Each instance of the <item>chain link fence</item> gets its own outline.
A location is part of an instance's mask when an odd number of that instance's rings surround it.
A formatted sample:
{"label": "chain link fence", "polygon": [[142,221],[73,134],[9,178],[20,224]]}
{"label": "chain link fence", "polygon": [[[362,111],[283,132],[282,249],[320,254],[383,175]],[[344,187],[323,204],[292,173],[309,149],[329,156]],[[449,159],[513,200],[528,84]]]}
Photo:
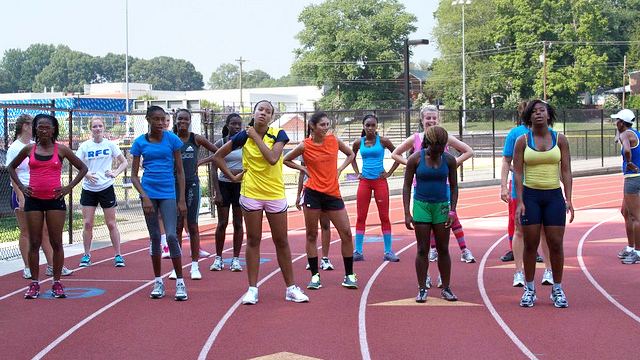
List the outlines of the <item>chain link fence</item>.
{"label": "chain link fence", "polygon": [[[0,105],[3,118],[0,127],[0,184],[0,260],[18,256],[17,243],[19,232],[16,220],[10,205],[11,190],[6,162],[6,151],[13,139],[15,121],[20,114],[28,113],[34,116],[39,113],[48,112],[56,116],[60,124],[59,142],[69,146],[75,151],[81,143],[91,137],[88,124],[93,116],[102,116],[106,123],[106,138],[116,142],[127,159],[129,166],[115,181],[114,185],[118,201],[117,220],[120,232],[124,234],[146,228],[138,194],[130,182],[132,157],[130,153],[131,144],[136,137],[147,132],[148,126],[144,113],[126,113],[103,111],[57,109],[51,106]],[[460,168],[459,181],[463,184],[478,181],[499,180],[502,148],[508,131],[516,125],[517,112],[505,110],[467,110],[463,127],[463,111],[459,110],[442,109],[440,115],[441,124],[452,134],[468,144],[474,149],[475,155]],[[569,141],[574,171],[596,171],[603,168],[620,167],[620,146],[613,142],[617,131],[609,116],[619,110],[561,110],[557,111],[557,121],[554,128],[566,135]],[[325,111],[331,121],[334,134],[349,144],[361,137],[363,116],[374,113],[379,120],[379,134],[390,139],[397,146],[410,134],[419,130],[419,112],[415,110],[375,109],[371,110],[345,110]],[[286,153],[306,137],[307,122],[313,112],[278,112],[272,124],[284,128],[291,141],[285,148]],[[192,132],[204,135],[212,142],[219,140],[227,113],[215,113],[211,111],[192,111]],[[81,190],[81,184],[68,196],[68,219],[64,241],[70,243],[82,241],[82,216],[79,202]],[[202,194],[201,214],[215,216],[212,206],[211,165],[199,167]],[[94,241],[106,241],[110,238],[100,206],[97,208],[94,226]],[[341,176],[341,189],[345,198],[355,194],[357,186],[350,167]],[[297,187],[298,173],[285,167],[284,174],[286,187],[291,191]],[[390,190],[400,191],[402,184],[403,169],[401,166],[389,181]],[[66,161],[61,176],[63,184],[68,182],[73,173]],[[250,113],[240,113],[247,124],[251,117]],[[201,158],[209,155],[207,149],[201,148]],[[387,169],[393,161],[387,160]]]}

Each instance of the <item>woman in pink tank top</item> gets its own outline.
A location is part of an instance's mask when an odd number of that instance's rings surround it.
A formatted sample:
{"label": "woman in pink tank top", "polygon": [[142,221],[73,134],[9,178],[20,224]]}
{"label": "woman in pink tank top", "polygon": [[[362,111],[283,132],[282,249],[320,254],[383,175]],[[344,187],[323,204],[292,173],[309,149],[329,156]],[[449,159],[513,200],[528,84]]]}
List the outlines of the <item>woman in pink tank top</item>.
{"label": "woman in pink tank top", "polygon": [[[35,144],[30,144],[24,147],[9,166],[9,170],[11,178],[25,196],[24,210],[29,231],[29,254],[28,259],[32,281],[24,297],[28,299],[37,298],[40,293],[39,278],[39,251],[42,241],[42,230],[45,219],[49,230],[50,242],[53,249],[53,278],[52,295],[57,298],[66,298],[64,288],[60,282],[61,271],[64,264],[64,254],[62,244],[62,232],[66,216],[66,206],[63,198],[81,181],[87,171],[87,166],[66,146],[56,142],[59,131],[58,121],[54,116],[46,114],[39,114],[33,120],[32,127],[35,138]],[[61,186],[61,173],[62,163],[65,158],[80,171],[68,186]],[[21,162],[29,156],[30,176],[29,184],[23,184],[17,176],[16,169]]]}

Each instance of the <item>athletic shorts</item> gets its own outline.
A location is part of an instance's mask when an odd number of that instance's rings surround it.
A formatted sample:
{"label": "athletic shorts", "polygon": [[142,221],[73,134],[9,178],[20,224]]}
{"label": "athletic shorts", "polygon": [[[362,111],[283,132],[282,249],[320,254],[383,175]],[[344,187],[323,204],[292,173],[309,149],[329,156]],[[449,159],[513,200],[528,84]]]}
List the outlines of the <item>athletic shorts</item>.
{"label": "athletic shorts", "polygon": [[287,211],[288,207],[287,199],[269,200],[254,199],[246,197],[241,194],[239,201],[240,204],[244,210],[248,212],[255,211],[260,211],[264,210],[266,213],[273,214],[284,213]]}
{"label": "athletic shorts", "polygon": [[445,223],[448,218],[448,213],[450,208],[448,202],[431,203],[418,200],[414,198],[413,207],[413,218],[414,222],[419,223],[423,223],[436,224]]}
{"label": "athletic shorts", "polygon": [[624,180],[624,194],[628,194],[639,195],[640,193],[640,176],[636,176],[632,177],[625,177]]}
{"label": "athletic shorts", "polygon": [[14,190],[12,188],[11,194],[12,192],[11,199],[11,204],[12,208],[14,211],[18,209],[19,208],[19,204],[18,201],[17,196]]}
{"label": "athletic shorts", "polygon": [[342,210],[345,206],[343,200],[309,188],[305,188],[304,197],[304,205],[307,209],[316,210],[327,211],[331,211]]}
{"label": "athletic shorts", "polygon": [[561,188],[549,190],[542,190],[529,188],[524,185],[523,190],[522,200],[525,207],[525,215],[521,215],[521,224],[524,226],[541,224],[545,226],[565,226],[566,222],[566,205]]}
{"label": "athletic shorts", "polygon": [[513,198],[511,198],[508,203],[508,230],[509,236],[513,236],[513,234],[515,230],[515,214],[517,206],[517,199]]}
{"label": "athletic shorts", "polygon": [[53,210],[59,210],[66,211],[66,205],[64,199],[40,199],[26,196],[25,199],[24,212],[35,211],[39,211],[43,212]]}
{"label": "athletic shorts", "polygon": [[219,186],[223,202],[222,207],[230,207],[230,205],[236,206],[240,205],[239,201],[240,197],[241,183],[237,183],[224,181],[219,181]]}
{"label": "athletic shorts", "polygon": [[81,206],[86,206],[97,207],[99,203],[103,209],[115,207],[117,206],[117,202],[115,194],[113,184],[107,188],[103,190],[96,192],[84,189],[82,191],[80,201]]}
{"label": "athletic shorts", "polygon": [[[186,195],[185,199],[187,210],[187,223],[197,223],[200,207],[201,194],[200,191],[200,183],[198,178],[194,181],[185,180],[185,191]],[[179,185],[176,184],[175,188],[176,190],[176,204],[181,198],[179,191]]]}

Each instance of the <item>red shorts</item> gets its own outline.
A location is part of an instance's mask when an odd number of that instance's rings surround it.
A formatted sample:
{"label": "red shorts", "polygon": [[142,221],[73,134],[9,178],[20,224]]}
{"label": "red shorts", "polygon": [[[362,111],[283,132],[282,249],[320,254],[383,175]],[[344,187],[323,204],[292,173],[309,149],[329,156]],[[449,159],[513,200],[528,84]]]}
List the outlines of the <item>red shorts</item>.
{"label": "red shorts", "polygon": [[508,213],[509,211],[508,220],[508,236],[512,238],[514,234],[515,228],[515,215],[517,204],[517,199],[512,198],[509,200],[508,207]]}

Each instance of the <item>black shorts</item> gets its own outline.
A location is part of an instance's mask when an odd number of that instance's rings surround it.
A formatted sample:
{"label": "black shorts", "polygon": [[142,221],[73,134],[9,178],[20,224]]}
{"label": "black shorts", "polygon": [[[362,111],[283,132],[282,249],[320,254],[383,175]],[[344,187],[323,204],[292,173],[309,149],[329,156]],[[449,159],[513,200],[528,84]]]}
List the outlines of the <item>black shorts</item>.
{"label": "black shorts", "polygon": [[103,209],[115,207],[117,206],[117,202],[115,194],[113,184],[107,188],[103,190],[96,192],[90,191],[83,188],[81,194],[80,203],[82,206],[86,206],[97,207],[99,203]]}
{"label": "black shorts", "polygon": [[533,189],[523,185],[523,193],[522,200],[525,206],[525,215],[520,216],[522,226],[541,224],[545,226],[565,226],[566,222],[566,205],[561,188],[548,190]]}
{"label": "black shorts", "polygon": [[59,210],[66,211],[66,205],[64,199],[42,199],[31,197],[25,196],[24,212],[35,211],[39,211],[44,212],[52,210]]}
{"label": "black shorts", "polygon": [[304,199],[304,204],[305,208],[315,210],[327,211],[331,211],[342,210],[345,206],[343,200],[340,198],[334,197],[314,190],[309,188],[305,188]]}
{"label": "black shorts", "polygon": [[239,201],[241,188],[241,183],[228,182],[224,181],[219,181],[219,186],[221,194],[223,201],[222,207],[230,207],[231,204],[235,207],[240,205]]}

